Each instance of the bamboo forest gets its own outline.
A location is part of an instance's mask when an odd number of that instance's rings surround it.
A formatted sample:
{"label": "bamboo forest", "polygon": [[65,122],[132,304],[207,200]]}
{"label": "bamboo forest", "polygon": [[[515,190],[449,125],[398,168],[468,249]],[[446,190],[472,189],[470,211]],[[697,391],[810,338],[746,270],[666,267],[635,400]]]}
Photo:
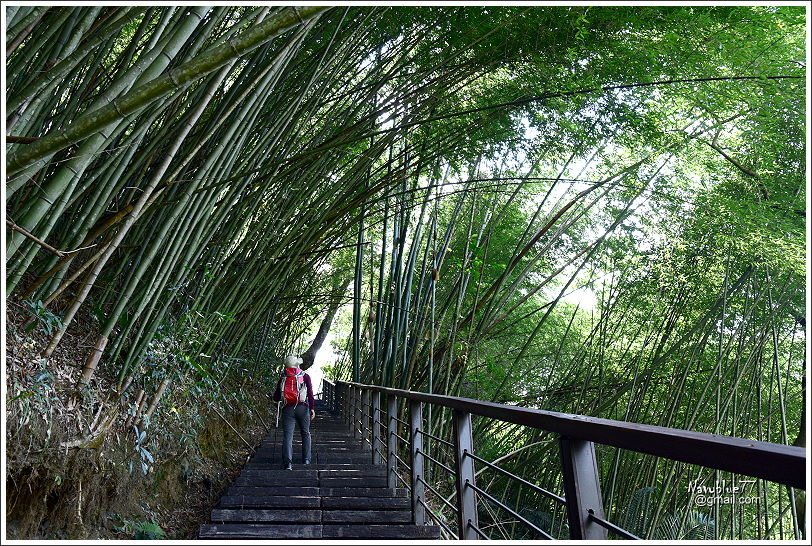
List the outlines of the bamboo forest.
{"label": "bamboo forest", "polygon": [[[704,5],[459,3],[455,5],[342,4],[72,5],[4,2],[5,329],[3,538],[108,540],[244,538],[429,538],[439,540],[809,540],[806,344],[808,8],[803,2]],[[288,397],[287,371],[297,366],[305,416],[308,433]]]}

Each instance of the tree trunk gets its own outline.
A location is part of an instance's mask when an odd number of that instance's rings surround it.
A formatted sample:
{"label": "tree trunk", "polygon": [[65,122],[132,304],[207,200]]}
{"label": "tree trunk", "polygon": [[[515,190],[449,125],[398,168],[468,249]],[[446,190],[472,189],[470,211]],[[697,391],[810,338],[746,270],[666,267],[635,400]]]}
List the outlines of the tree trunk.
{"label": "tree trunk", "polygon": [[165,377],[161,382],[150,404],[143,417],[138,420],[138,424],[144,423],[144,419],[149,420],[154,412],[157,408],[159,404],[161,399],[169,385],[171,381],[171,377]]}
{"label": "tree trunk", "polygon": [[349,279],[342,283],[340,290],[334,292],[333,297],[326,314],[313,341],[307,350],[301,356],[303,360],[301,368],[305,370],[311,367],[314,363],[315,355],[321,347],[328,334],[334,318],[342,302],[341,296],[343,295],[347,288],[351,279]]}

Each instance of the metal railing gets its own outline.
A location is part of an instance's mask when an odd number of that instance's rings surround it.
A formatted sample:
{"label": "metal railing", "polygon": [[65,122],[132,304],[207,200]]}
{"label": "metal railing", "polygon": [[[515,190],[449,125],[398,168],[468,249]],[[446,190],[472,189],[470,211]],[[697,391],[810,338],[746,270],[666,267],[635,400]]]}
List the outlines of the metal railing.
{"label": "metal railing", "polygon": [[334,411],[338,410],[336,399],[336,384],[323,377],[321,392],[318,394],[317,398],[322,400],[325,406]]}
{"label": "metal railing", "polygon": [[[370,451],[373,464],[387,465],[387,486],[394,489],[402,484],[410,491],[414,524],[425,524],[430,520],[440,525],[448,537],[472,540],[488,537],[478,525],[478,502],[482,499],[504,510],[540,538],[553,538],[550,534],[476,484],[476,465],[480,464],[530,489],[564,509],[571,539],[606,539],[609,532],[621,538],[634,539],[639,538],[605,518],[594,444],[604,445],[728,472],[742,474],[799,489],[806,489],[806,457],[804,448],[685,430],[519,407],[465,398],[424,393],[349,382],[334,383],[324,380],[324,395],[333,411],[340,410],[357,440]],[[563,481],[563,496],[546,490],[476,455],[474,450],[472,416],[480,416],[557,434]],[[451,441],[433,435],[423,429],[423,404],[452,411],[453,437]],[[444,476],[453,475],[455,492],[447,498],[425,479],[427,463],[442,470]],[[453,468],[424,451],[424,437],[453,453]],[[449,509],[456,517],[456,534],[426,503],[426,490],[436,502],[434,507]],[[408,410],[408,420],[398,418],[399,401]],[[397,454],[405,447],[409,451],[408,463]],[[399,473],[401,467],[408,470],[408,480]],[[398,434],[401,426],[409,431],[408,435]],[[386,396],[386,406],[382,406],[382,396]]]}

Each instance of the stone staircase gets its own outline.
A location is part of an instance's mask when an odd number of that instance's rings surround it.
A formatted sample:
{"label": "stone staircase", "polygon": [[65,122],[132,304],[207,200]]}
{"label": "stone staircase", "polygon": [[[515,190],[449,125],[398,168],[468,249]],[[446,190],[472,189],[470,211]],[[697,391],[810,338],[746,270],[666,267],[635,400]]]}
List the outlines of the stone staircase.
{"label": "stone staircase", "polygon": [[282,426],[269,434],[211,513],[211,523],[200,525],[199,539],[440,539],[440,526],[417,526],[412,523],[411,500],[406,489],[387,487],[386,466],[373,465],[371,451],[362,449],[359,441],[352,438],[345,424],[336,416],[321,412],[311,424],[312,446],[312,465],[299,465],[301,451],[298,430],[294,433],[294,470],[282,470],[281,448]]}

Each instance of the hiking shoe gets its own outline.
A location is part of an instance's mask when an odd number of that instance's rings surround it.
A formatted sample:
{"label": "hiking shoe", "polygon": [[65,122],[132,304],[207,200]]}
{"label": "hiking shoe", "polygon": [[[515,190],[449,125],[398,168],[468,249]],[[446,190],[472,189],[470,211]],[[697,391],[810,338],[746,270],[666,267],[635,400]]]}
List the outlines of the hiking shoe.
{"label": "hiking shoe", "polygon": [[292,465],[291,463],[287,463],[284,467],[285,470],[292,470]]}

